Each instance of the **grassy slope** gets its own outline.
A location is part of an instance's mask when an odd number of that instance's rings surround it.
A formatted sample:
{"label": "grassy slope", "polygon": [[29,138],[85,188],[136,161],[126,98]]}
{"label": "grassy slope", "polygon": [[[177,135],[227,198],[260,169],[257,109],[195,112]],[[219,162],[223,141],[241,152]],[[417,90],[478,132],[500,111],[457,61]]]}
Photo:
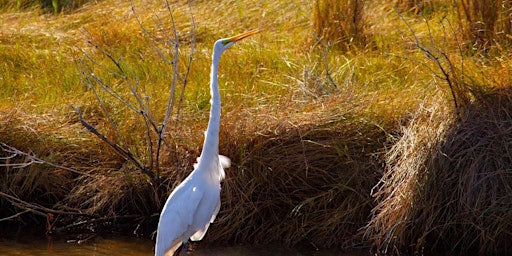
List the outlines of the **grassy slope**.
{"label": "grassy slope", "polygon": [[[354,239],[353,235],[365,222],[373,203],[369,193],[381,172],[382,158],[389,135],[395,133],[397,124],[423,101],[440,93],[450,97],[445,85],[427,68],[433,65],[415,49],[407,28],[390,7],[382,2],[368,7],[368,33],[372,35],[371,46],[346,52],[330,51],[328,55],[329,70],[339,88],[324,90],[328,85],[322,47],[313,48],[311,1],[295,1],[292,5],[273,1],[196,1],[192,5],[197,32],[197,42],[184,104],[179,146],[190,153],[167,158],[173,165],[166,170],[169,185],[176,185],[190,168],[200,148],[208,114],[208,84],[211,46],[216,39],[258,27],[262,33],[237,45],[224,54],[220,67],[221,93],[223,97],[223,126],[221,152],[230,156],[235,164],[224,185],[223,208],[207,237],[211,241],[267,242],[278,241],[295,244],[304,239],[321,246],[339,245]],[[132,68],[155,103],[164,102],[169,69],[160,63],[133,16],[129,1],[101,1],[64,14],[48,15],[34,9],[21,12],[6,11],[0,15],[0,78],[1,134],[5,142],[83,171],[93,172],[94,176],[63,174],[57,169],[50,175],[69,186],[57,191],[47,183],[32,186],[54,198],[37,198],[33,201],[46,203],[53,200],[82,210],[94,216],[156,213],[165,195],[155,198],[145,178],[125,170],[122,160],[84,132],[70,106],[81,106],[93,120],[97,111],[93,95],[82,83],[74,60],[82,56],[79,49],[90,52],[89,40],[109,48]],[[479,83],[506,85],[511,76],[505,75],[510,62],[504,56],[488,63],[473,57],[465,62],[465,72]],[[422,18],[412,15],[405,17],[421,40],[442,48],[451,56],[458,56],[455,40],[445,42],[441,27],[432,22],[434,44],[429,43],[428,28]],[[152,33],[158,34],[151,21],[156,12],[163,18],[166,13],[161,3],[135,1],[136,10]],[[173,9],[178,29],[185,39],[191,30],[187,7],[175,2]],[[123,134],[132,134],[136,122],[112,103]],[[37,172],[11,172],[14,173],[5,184],[21,191],[20,182],[28,176],[37,181]],[[134,135],[129,143],[136,151],[144,151],[143,147]],[[190,47],[184,38],[183,51]],[[316,211],[320,205],[326,211]],[[157,107],[156,114],[164,110]]]}
{"label": "grassy slope", "polygon": [[[134,58],[133,68],[150,70],[158,64],[141,62],[134,53],[150,54],[152,50],[144,38],[131,12],[129,3],[120,1],[114,3],[102,3],[86,6],[69,14],[55,15],[41,14],[36,10],[19,13],[3,13],[2,18],[2,53],[7,61],[2,68],[2,95],[10,100],[2,102],[3,109],[18,106],[37,112],[45,112],[56,107],[67,108],[67,104],[79,102],[86,90],[80,82],[80,77],[72,61],[78,54],[75,47],[87,48],[87,39],[104,42],[126,59]],[[208,95],[206,88],[212,43],[219,38],[257,27],[265,31],[245,44],[230,50],[223,59],[222,72],[225,79],[225,106],[228,110],[233,102],[230,97],[243,96],[250,99],[244,103],[252,105],[264,98],[302,92],[295,85],[306,84],[306,89],[315,90],[315,86],[308,88],[307,84],[322,74],[323,66],[321,53],[311,51],[308,45],[312,43],[311,34],[311,7],[307,1],[290,4],[278,4],[267,2],[238,4],[222,1],[217,5],[201,2],[196,3],[192,6],[198,31],[198,43],[188,89],[189,100],[202,102],[199,107],[205,107]],[[418,81],[419,74],[411,74],[403,60],[390,58],[382,58],[381,51],[401,50],[404,46],[386,43],[400,40],[400,34],[376,34],[380,51],[358,51],[344,56],[336,53],[330,55],[332,74],[339,83],[352,82],[343,80],[357,79],[357,92],[376,91],[383,93],[422,86],[411,86],[409,81]],[[186,6],[176,5],[175,15],[178,25],[184,35],[190,30]],[[150,25],[153,12],[164,13],[161,5],[157,8],[138,4],[137,11]],[[375,20],[374,31],[394,30]],[[397,70],[402,70],[408,73],[388,75]],[[254,66],[253,70],[242,69],[242,66]],[[150,81],[159,85],[168,81]],[[35,80],[39,86],[33,86]]]}

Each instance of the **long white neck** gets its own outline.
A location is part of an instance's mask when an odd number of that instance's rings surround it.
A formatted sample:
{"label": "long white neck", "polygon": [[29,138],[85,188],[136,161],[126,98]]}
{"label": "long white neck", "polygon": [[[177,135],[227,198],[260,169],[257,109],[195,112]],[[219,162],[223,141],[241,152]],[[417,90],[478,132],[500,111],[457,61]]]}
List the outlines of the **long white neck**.
{"label": "long white neck", "polygon": [[212,58],[211,74],[210,81],[210,90],[211,98],[210,102],[211,104],[209,121],[207,131],[206,131],[204,143],[200,159],[201,159],[199,165],[204,161],[209,162],[213,160],[218,160],[219,132],[220,127],[221,105],[220,94],[218,84],[218,66],[220,61],[221,53],[216,52],[214,51]]}

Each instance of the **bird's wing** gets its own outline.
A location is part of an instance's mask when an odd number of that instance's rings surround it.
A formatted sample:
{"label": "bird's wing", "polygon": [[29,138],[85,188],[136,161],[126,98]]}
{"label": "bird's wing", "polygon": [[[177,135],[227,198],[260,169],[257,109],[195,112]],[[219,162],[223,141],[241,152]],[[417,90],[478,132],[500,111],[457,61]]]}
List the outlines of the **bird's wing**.
{"label": "bird's wing", "polygon": [[213,223],[216,218],[217,215],[220,209],[221,203],[221,201],[219,200],[213,213],[212,217],[210,221],[210,223]]}
{"label": "bird's wing", "polygon": [[229,168],[231,164],[231,162],[229,158],[225,156],[221,155],[218,155],[219,162],[218,160],[217,165],[219,176],[220,181],[222,181],[225,177],[224,167],[225,168]]}
{"label": "bird's wing", "polygon": [[206,225],[204,230],[199,230],[189,238],[191,239],[189,240],[194,241],[198,241],[202,240],[202,239],[204,236],[205,235],[210,223],[208,222]]}
{"label": "bird's wing", "polygon": [[220,208],[220,199],[218,199],[215,207],[210,218],[204,225],[204,229],[200,229],[189,238],[193,241],[198,241],[202,240],[202,239],[206,233],[209,227],[210,223],[213,223]]}
{"label": "bird's wing", "polygon": [[204,193],[201,201],[194,215],[194,220],[195,233],[189,238],[193,241],[197,241],[202,240],[209,227],[210,223],[214,220],[219,210],[220,206],[220,185],[216,185],[209,182],[201,185],[205,192]]}
{"label": "bird's wing", "polygon": [[185,182],[179,185],[168,198],[160,216],[157,233],[157,239],[155,249],[158,255],[163,255],[163,253],[168,252],[172,249],[176,250],[182,242],[190,236],[192,231],[190,230],[194,220],[194,212],[196,211],[203,196],[204,191],[196,186],[191,186],[192,182]]}

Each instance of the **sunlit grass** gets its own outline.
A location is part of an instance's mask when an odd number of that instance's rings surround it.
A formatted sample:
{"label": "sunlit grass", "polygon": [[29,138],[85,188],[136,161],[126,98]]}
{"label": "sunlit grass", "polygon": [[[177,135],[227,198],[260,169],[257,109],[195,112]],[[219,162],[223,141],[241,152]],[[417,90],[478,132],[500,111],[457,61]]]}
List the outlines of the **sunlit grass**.
{"label": "sunlit grass", "polygon": [[[192,43],[192,32],[196,32],[194,53],[178,125],[169,130],[168,135],[176,143],[166,147],[163,171],[165,175],[165,193],[185,177],[199,153],[209,114],[209,81],[212,47],[215,40],[259,27],[262,32],[235,45],[222,56],[219,78],[223,107],[220,151],[233,159],[233,168],[229,170],[223,192],[225,207],[220,212],[216,232],[213,224],[210,231],[213,242],[228,237],[234,241],[272,242],[281,239],[292,246],[307,238],[322,246],[332,246],[349,240],[364,224],[374,203],[370,190],[384,170],[382,157],[399,128],[419,106],[434,99],[444,108],[453,108],[450,90],[435,62],[418,49],[418,43],[428,49],[438,49],[448,56],[466,83],[486,87],[510,85],[511,60],[503,49],[492,56],[464,51],[461,46],[466,44],[455,24],[458,17],[443,5],[437,8],[432,4],[419,11],[399,13],[386,1],[368,2],[365,11],[365,45],[354,44],[344,50],[333,48],[313,36],[312,1],[192,1],[190,6],[180,2],[170,3],[180,38],[179,68],[184,71]],[[51,200],[78,208],[91,215],[152,214],[158,211],[165,196],[155,197],[147,177],[136,172],[120,157],[81,127],[71,105],[82,108],[85,118],[110,137],[116,137],[100,108],[92,90],[83,83],[83,72],[93,73],[128,99],[130,94],[125,81],[108,70],[117,68],[94,45],[106,51],[120,61],[132,81],[138,81],[138,90],[150,102],[155,119],[162,123],[172,76],[172,66],[162,61],[135,19],[136,14],[165,56],[171,56],[173,49],[159,25],[172,31],[172,22],[162,1],[133,1],[135,14],[129,1],[97,1],[56,15],[33,8],[18,9],[10,6],[0,12],[0,134],[5,142],[91,174],[69,177],[62,171],[41,169],[49,180],[61,185],[69,178],[69,184],[48,195]],[[99,96],[117,124],[127,146],[139,158],[144,159],[148,147],[144,142],[145,126],[133,111],[100,89]],[[261,227],[261,216],[254,215],[255,207],[274,219],[265,226],[276,232],[269,237]],[[84,69],[80,61],[88,56],[107,68]],[[31,184],[43,191],[52,190],[52,184],[30,182],[20,187],[25,188]],[[14,184],[28,173],[21,172],[6,181]],[[269,191],[282,194],[279,198],[265,197]],[[316,212],[316,202],[327,209],[323,212]],[[28,178],[33,181],[37,174],[30,169]],[[324,239],[334,231],[338,237]],[[307,237],[308,232],[325,236]],[[192,26],[190,12],[194,18],[195,31]],[[339,223],[352,223],[348,227]]]}

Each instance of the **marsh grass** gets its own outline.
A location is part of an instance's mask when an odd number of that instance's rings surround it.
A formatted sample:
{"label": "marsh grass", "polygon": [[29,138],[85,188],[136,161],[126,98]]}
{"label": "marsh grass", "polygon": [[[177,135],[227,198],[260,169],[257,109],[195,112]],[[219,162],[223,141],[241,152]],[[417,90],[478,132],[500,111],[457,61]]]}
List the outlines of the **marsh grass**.
{"label": "marsh grass", "polygon": [[[389,129],[391,124],[387,124],[364,109],[364,102],[371,99],[359,98],[361,105],[340,95],[340,97],[319,99],[313,104],[306,106],[309,110],[307,114],[299,114],[293,110],[301,105],[292,104],[271,115],[261,114],[229,113],[226,118],[236,118],[247,124],[246,118],[264,125],[264,129],[251,126],[229,125],[223,131],[235,130],[236,137],[231,136],[221,147],[237,164],[228,173],[228,178],[223,185],[223,207],[214,226],[218,231],[208,235],[208,239],[220,243],[227,239],[243,243],[249,241],[262,244],[276,242],[282,242],[290,246],[294,246],[302,242],[309,245],[321,247],[347,246],[360,241],[356,235],[358,229],[365,221],[372,206],[372,200],[369,196],[370,185],[378,179],[377,167],[382,164],[376,152],[381,151],[387,135],[382,128]],[[226,139],[228,134],[224,132]]]}
{"label": "marsh grass", "polygon": [[[15,197],[19,199],[26,199],[30,198],[30,202],[26,204],[22,201],[13,201],[6,197],[2,197],[2,204],[18,205],[22,210],[27,210],[30,203],[58,211],[59,211],[58,203],[67,197],[75,184],[74,180],[83,175],[87,175],[101,161],[103,167],[117,161],[100,147],[96,147],[96,142],[89,137],[76,134],[77,123],[60,116],[31,114],[17,110],[2,111],[1,115],[2,119],[0,130],[2,134],[3,168],[1,178],[2,188],[1,192]],[[21,155],[8,150],[4,144],[15,145],[16,149],[27,153],[27,155]],[[32,209],[35,216],[43,217],[41,221],[45,221],[44,216],[48,213],[40,209]],[[1,217],[7,217],[11,212],[10,207],[5,207]],[[43,159],[53,165],[48,165],[31,157],[37,155],[37,159]],[[73,208],[73,213],[79,212],[78,208]],[[69,171],[70,168],[76,171]],[[39,226],[44,227],[44,223]]]}
{"label": "marsh grass", "polygon": [[453,111],[448,111],[438,103],[420,109],[408,125],[403,131],[403,135],[387,154],[387,170],[378,186],[376,195],[379,201],[369,226],[369,232],[379,251],[386,254],[399,251],[414,254],[420,254],[434,251],[459,255],[478,254],[496,255],[509,253],[511,249],[507,242],[511,236],[506,230],[510,229],[510,195],[511,191],[509,178],[510,164],[509,140],[510,134],[510,92],[507,87],[490,91],[469,105],[460,119],[453,119]]}
{"label": "marsh grass", "polygon": [[[494,161],[488,172],[480,172],[464,165],[479,147],[454,143],[480,137],[481,145],[491,148],[495,141],[477,136],[484,133],[479,126],[495,129],[505,143],[508,130],[482,113],[493,113],[492,117],[507,124],[508,91],[489,89],[510,86],[510,58],[503,54],[492,59],[483,54],[469,54],[461,49],[463,30],[456,26],[459,15],[451,9],[434,5],[417,11],[398,13],[388,1],[367,2],[364,7],[364,34],[372,38],[355,48],[350,41],[343,43],[351,50],[330,48],[328,43],[311,44],[314,19],[312,2],[243,1],[240,5],[227,1],[192,1],[191,6],[197,26],[197,47],[186,88],[178,124],[166,133],[170,141],[162,153],[161,183],[156,196],[154,183],[131,164],[89,134],[80,124],[70,105],[80,108],[85,119],[107,135],[115,137],[104,112],[110,113],[129,149],[143,159],[148,147],[141,140],[145,127],[126,107],[102,94],[104,108],[98,107],[96,98],[83,82],[84,76],[78,70],[77,60],[86,54],[111,68],[90,41],[116,56],[139,83],[138,90],[156,103],[165,102],[170,76],[167,65],[161,63],[150,42],[156,43],[167,54],[173,49],[166,43],[161,29],[152,25],[158,14],[164,27],[170,27],[162,2],[134,2],[137,13],[151,35],[149,40],[141,30],[128,1],[102,2],[88,4],[62,15],[43,14],[30,8],[14,13],[7,10],[0,13],[1,71],[0,135],[2,142],[61,166],[31,164],[21,168],[2,167],[1,192],[44,207],[37,208],[39,225],[43,226],[47,212],[58,214],[55,230],[82,228],[78,223],[103,223],[132,224],[130,232],[145,224],[149,235],[155,228],[159,210],[166,197],[187,175],[200,152],[209,109],[208,79],[212,44],[217,39],[257,27],[262,28],[264,33],[243,41],[224,54],[220,64],[220,84],[223,103],[220,152],[230,157],[233,163],[222,186],[222,208],[204,241],[217,244],[282,242],[288,245],[308,244],[319,247],[344,247],[371,241],[382,253],[387,248],[421,253],[423,246],[442,251],[446,246],[441,238],[456,245],[455,249],[474,248],[499,252],[497,245],[506,240],[507,223],[494,222],[508,217],[506,209],[508,190],[507,169],[490,170],[508,165],[505,151],[502,164],[499,155],[481,155]],[[183,38],[180,42],[183,52],[191,48],[189,5],[173,3],[176,25]],[[0,197],[1,217],[31,218],[25,209],[12,204],[13,198]],[[130,93],[122,90],[122,80],[103,69],[86,67],[82,69],[101,77],[125,96]],[[450,88],[445,81],[447,77],[459,83],[461,118],[457,119]],[[440,148],[456,157],[466,155],[457,166],[450,162],[429,167],[436,157],[444,161]],[[5,161],[12,163],[30,163],[31,158],[23,155]],[[158,104],[151,104],[153,116],[161,116],[166,110]],[[473,215],[455,211],[456,206],[474,207]],[[447,59],[454,65],[446,74],[439,71],[439,64],[448,66]],[[501,231],[503,235],[485,230],[486,225]],[[446,181],[433,181],[432,172]],[[456,236],[464,229],[470,230],[467,236]],[[438,54],[429,55],[417,46]],[[473,85],[484,85],[473,93]],[[481,184],[491,189],[477,190]],[[475,216],[485,216],[480,224]],[[444,209],[440,203],[451,202]],[[468,240],[472,235],[478,242]]]}
{"label": "marsh grass", "polygon": [[364,1],[358,0],[344,0],[340,1],[334,0],[316,0],[314,6],[313,30],[318,39],[330,42],[334,47],[338,47],[344,49],[348,49],[352,47],[361,47],[366,46],[367,31],[365,31],[365,12]]}
{"label": "marsh grass", "polygon": [[22,10],[39,8],[43,11],[47,12],[51,12],[55,14],[62,12],[69,12],[73,10],[77,9],[86,4],[90,2],[95,2],[90,0],[17,0],[13,1],[7,0],[2,0],[0,3],[0,9],[10,10],[14,10],[18,11]]}

